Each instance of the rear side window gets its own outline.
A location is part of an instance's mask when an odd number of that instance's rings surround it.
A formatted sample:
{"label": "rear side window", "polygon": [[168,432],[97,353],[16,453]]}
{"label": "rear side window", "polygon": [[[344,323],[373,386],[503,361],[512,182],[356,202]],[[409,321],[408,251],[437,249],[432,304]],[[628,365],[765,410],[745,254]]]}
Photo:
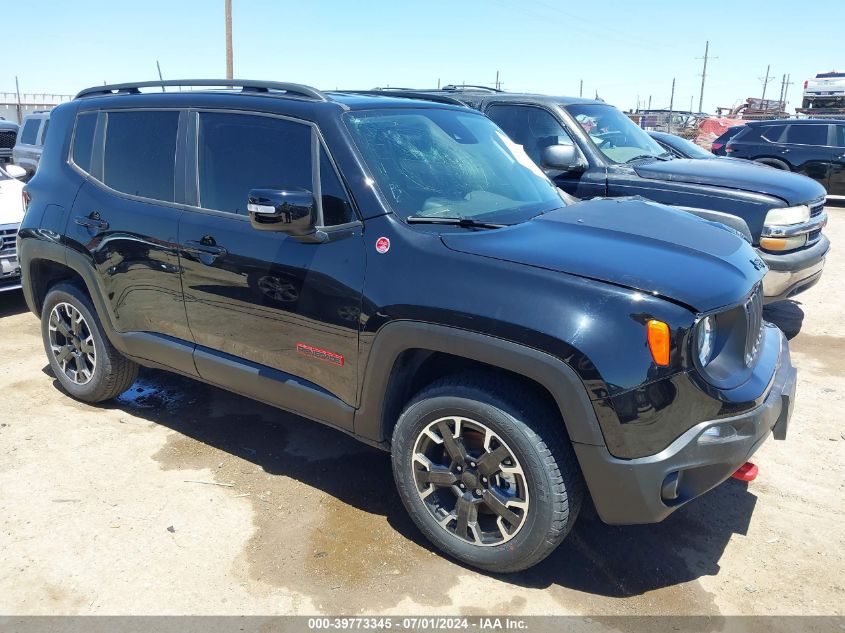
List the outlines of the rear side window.
{"label": "rear side window", "polygon": [[766,126],[759,128],[759,137],[768,141],[774,143],[780,140],[786,126],[782,125],[775,125],[773,126]]}
{"label": "rear side window", "polygon": [[179,113],[175,111],[129,111],[125,112],[109,112],[107,116],[105,147],[103,158],[103,180],[106,185],[120,192],[167,202],[174,202],[174,178],[176,143]]}
{"label": "rear side window", "polygon": [[20,143],[32,145],[36,144],[37,136],[40,124],[40,119],[28,119],[25,123],[19,137]]}
{"label": "rear side window", "polygon": [[818,145],[824,146],[828,144],[828,125],[821,125],[810,124],[808,125],[789,125],[784,142],[791,144]]}
{"label": "rear side window", "polygon": [[199,114],[198,167],[200,207],[245,215],[249,190],[256,188],[313,190],[311,149],[312,133],[310,126],[278,118],[254,115],[206,112]]}
{"label": "rear side window", "polygon": [[50,119],[45,119],[44,122],[41,134],[40,143],[43,146],[45,142],[47,137],[47,132],[49,127]]}
{"label": "rear side window", "polygon": [[840,147],[845,147],[845,125],[835,125],[835,146]]}
{"label": "rear side window", "polygon": [[94,133],[96,125],[97,113],[94,112],[81,114],[77,117],[73,140],[72,159],[73,163],[86,172],[90,172]]}

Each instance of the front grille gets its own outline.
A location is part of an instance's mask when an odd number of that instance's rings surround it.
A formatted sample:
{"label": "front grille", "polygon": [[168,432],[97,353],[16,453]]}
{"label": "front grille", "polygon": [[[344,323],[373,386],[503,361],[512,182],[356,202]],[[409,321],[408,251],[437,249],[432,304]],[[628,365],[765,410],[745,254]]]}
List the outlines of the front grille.
{"label": "front grille", "polygon": [[14,254],[16,250],[16,237],[18,229],[17,226],[7,227],[0,228],[0,255]]}
{"label": "front grille", "polygon": [[810,214],[811,218],[819,215],[823,212],[825,204],[825,198],[821,198],[812,202],[808,203],[811,212]]}
{"label": "front grille", "polygon": [[758,355],[763,333],[763,293],[762,284],[759,284],[750,297],[744,306],[747,325],[745,347],[745,362],[748,367],[752,364]]}
{"label": "front grille", "polygon": [[812,244],[818,241],[822,233],[821,229],[817,229],[808,233],[807,240],[807,245]]}
{"label": "front grille", "polygon": [[12,149],[16,142],[17,135],[17,131],[13,130],[0,130],[0,149]]}

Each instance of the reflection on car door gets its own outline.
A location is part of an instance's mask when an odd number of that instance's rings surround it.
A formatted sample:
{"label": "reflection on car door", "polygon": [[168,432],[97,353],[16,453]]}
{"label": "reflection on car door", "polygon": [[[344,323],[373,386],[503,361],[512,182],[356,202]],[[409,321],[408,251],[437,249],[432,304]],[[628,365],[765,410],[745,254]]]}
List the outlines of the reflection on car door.
{"label": "reflection on car door", "polygon": [[364,271],[362,231],[359,222],[345,222],[344,209],[352,209],[347,200],[323,205],[324,212],[344,224],[334,229],[326,228],[329,239],[322,243],[304,243],[281,232],[255,230],[246,215],[248,192],[253,188],[317,190],[330,188],[320,182],[335,176],[328,161],[313,158],[323,151],[314,128],[309,124],[275,116],[244,113],[203,111],[194,113],[187,146],[196,148],[195,164],[197,189],[187,195],[194,200],[182,218],[179,230],[183,268],[182,275],[188,319],[197,347],[194,358],[200,375],[214,383],[221,361],[249,365],[255,372],[282,381],[305,380],[350,405],[356,404],[358,327]]}

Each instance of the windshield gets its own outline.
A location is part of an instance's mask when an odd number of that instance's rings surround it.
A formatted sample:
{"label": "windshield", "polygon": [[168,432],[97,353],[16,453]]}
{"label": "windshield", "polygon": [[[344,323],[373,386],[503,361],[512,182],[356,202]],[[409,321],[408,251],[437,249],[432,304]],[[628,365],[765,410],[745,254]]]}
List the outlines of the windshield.
{"label": "windshield", "polygon": [[565,205],[557,189],[520,147],[515,144],[490,120],[479,114],[433,108],[429,109],[396,109],[347,112],[344,116],[345,122],[378,187],[396,213],[402,216],[465,218],[486,222],[515,223]]}
{"label": "windshield", "polygon": [[675,147],[687,157],[697,159],[712,159],[717,157],[715,155],[689,140],[681,137],[676,137],[671,139],[671,143],[667,141],[667,145],[671,145]]}
{"label": "windshield", "polygon": [[666,156],[666,151],[643,130],[613,106],[602,104],[573,104],[564,107],[586,131],[588,136],[605,157],[616,163],[624,163],[639,157],[651,157]]}

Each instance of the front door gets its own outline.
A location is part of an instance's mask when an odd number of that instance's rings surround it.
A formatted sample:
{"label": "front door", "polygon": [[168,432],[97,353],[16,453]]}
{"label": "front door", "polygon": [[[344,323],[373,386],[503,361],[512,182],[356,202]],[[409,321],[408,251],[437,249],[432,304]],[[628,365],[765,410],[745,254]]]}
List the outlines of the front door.
{"label": "front door", "polygon": [[[262,114],[205,111],[192,114],[188,147],[196,147],[196,172],[193,205],[184,212],[179,229],[183,271],[182,275],[188,320],[197,348],[195,359],[200,376],[217,383],[222,362],[283,382],[304,381],[350,405],[356,405],[358,328],[364,272],[362,229],[334,167],[311,124]],[[252,228],[247,213],[248,191],[258,188],[314,191],[328,239],[322,243],[304,243],[282,232],[262,231]]]}
{"label": "front door", "polygon": [[[542,168],[542,149],[552,145],[574,145],[572,137],[554,115],[544,108],[532,105],[492,103],[484,113],[499,126],[516,143],[521,146],[529,157]],[[556,185],[568,193],[577,197],[586,198],[605,195],[606,177],[604,168],[596,169],[589,168],[585,171],[567,172],[545,170]]]}

